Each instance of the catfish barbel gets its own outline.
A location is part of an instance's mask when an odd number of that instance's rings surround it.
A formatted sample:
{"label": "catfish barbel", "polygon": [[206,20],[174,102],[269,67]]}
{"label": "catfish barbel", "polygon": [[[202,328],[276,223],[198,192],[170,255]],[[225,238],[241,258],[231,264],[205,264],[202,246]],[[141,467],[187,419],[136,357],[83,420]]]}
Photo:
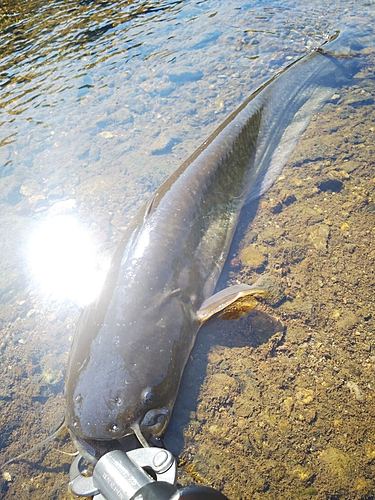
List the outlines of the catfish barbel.
{"label": "catfish barbel", "polygon": [[162,435],[168,423],[177,394],[183,371],[200,326],[212,316],[231,307],[237,307],[239,316],[246,307],[246,297],[261,295],[265,291],[255,286],[236,284],[214,294],[217,282],[227,257],[242,208],[246,201],[263,193],[278,176],[311,118],[344,81],[356,71],[355,59],[347,56],[351,41],[349,37],[335,35],[330,42],[293,63],[250,96],[160,187],[129,224],[113,258],[105,283],[98,299],[85,308],[79,321],[68,363],[65,382],[66,404],[65,421],[77,446],[94,446],[104,441],[114,442],[134,432],[143,445],[147,445],[145,437]]}

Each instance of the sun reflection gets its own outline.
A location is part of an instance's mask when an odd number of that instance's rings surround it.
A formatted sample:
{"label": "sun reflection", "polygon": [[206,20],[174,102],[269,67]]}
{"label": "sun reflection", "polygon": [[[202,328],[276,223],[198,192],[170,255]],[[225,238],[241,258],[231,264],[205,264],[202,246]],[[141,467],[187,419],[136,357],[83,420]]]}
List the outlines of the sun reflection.
{"label": "sun reflection", "polygon": [[93,300],[98,294],[102,286],[109,263],[99,261],[95,245],[89,233],[74,217],[61,215],[50,218],[43,222],[30,238],[29,257],[32,270],[43,291],[56,300],[70,299],[82,307]]}

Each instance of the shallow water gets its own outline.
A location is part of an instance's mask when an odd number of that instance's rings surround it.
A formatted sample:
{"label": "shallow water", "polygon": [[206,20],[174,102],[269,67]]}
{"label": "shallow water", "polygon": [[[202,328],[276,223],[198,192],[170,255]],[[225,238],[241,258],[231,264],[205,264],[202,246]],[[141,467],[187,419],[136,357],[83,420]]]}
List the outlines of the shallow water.
{"label": "shallow water", "polygon": [[[316,2],[301,15],[299,5],[292,2],[277,3],[207,2],[54,2],[47,5],[36,2],[1,4],[1,91],[0,168],[1,238],[0,287],[2,334],[0,346],[2,370],[0,389],[2,458],[9,459],[48,435],[58,424],[64,412],[63,376],[71,340],[80,309],[98,284],[124,228],[141,204],[156,188],[225,118],[246,97],[281,68],[326,40],[330,32],[354,26],[360,32],[373,21],[371,3],[336,3],[329,6]],[[4,497],[67,498],[67,471],[72,458],[52,451],[58,445],[48,445],[48,454],[34,453],[29,459],[43,461],[39,466],[18,464],[8,466],[2,487]],[[74,451],[67,439],[64,450]]]}
{"label": "shallow water", "polygon": [[280,293],[272,300],[259,304],[258,309],[236,322],[224,322],[218,319],[202,328],[185,373],[166,438],[167,447],[180,456],[180,482],[190,484],[192,480],[210,484],[224,491],[231,498],[342,498],[369,499],[374,497],[374,398],[375,378],[373,292],[375,282],[374,261],[374,118],[374,48],[370,49],[364,66],[352,83],[341,88],[311,122],[279,178],[267,193],[247,209],[241,222],[223,278],[230,283],[254,282],[261,277],[276,286]]}

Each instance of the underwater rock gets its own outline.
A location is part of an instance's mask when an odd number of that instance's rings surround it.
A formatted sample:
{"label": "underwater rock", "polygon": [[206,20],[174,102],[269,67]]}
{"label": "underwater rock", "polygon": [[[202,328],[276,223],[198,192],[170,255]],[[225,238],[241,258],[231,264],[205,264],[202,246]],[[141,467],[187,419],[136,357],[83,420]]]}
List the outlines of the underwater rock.
{"label": "underwater rock", "polygon": [[329,234],[330,236],[330,231],[329,227],[325,224],[321,224],[316,226],[312,229],[310,233],[309,238],[318,252],[323,253],[327,253]]}
{"label": "underwater rock", "polygon": [[243,265],[249,267],[250,269],[257,270],[262,268],[267,263],[267,259],[256,247],[252,246],[244,247],[240,252],[239,257]]}

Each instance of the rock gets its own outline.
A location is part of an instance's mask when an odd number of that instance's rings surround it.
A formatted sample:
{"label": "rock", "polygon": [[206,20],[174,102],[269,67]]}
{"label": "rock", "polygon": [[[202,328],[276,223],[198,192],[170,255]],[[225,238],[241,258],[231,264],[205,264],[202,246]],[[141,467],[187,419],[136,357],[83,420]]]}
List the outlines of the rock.
{"label": "rock", "polygon": [[341,165],[341,169],[348,173],[351,173],[358,168],[358,163],[357,163],[354,161],[350,160],[350,161],[345,162]]}
{"label": "rock", "polygon": [[160,155],[167,154],[171,153],[174,146],[180,142],[181,142],[181,139],[167,136],[162,134],[160,134],[151,146],[151,155]]}
{"label": "rock", "polygon": [[312,469],[305,467],[300,466],[302,465],[298,465],[293,469],[292,473],[293,475],[302,481],[305,482],[309,481],[312,477],[313,473]]}
{"label": "rock", "polygon": [[256,280],[256,285],[266,290],[267,294],[265,298],[266,303],[274,306],[280,303],[285,297],[284,291],[280,283],[271,275],[266,273],[261,276]]}
{"label": "rock", "polygon": [[177,84],[178,85],[183,85],[189,82],[194,82],[199,80],[203,77],[203,73],[200,71],[193,71],[189,69],[181,67],[180,69],[170,73],[169,76],[170,81]]}
{"label": "rock", "polygon": [[24,182],[21,186],[19,192],[24,196],[28,198],[35,195],[40,194],[40,188],[39,183],[34,180],[30,179]]}
{"label": "rock", "polygon": [[51,206],[50,211],[49,209],[50,215],[59,215],[74,210],[76,207],[76,200],[74,199],[70,199],[58,202]]}
{"label": "rock", "polygon": [[353,394],[356,400],[359,401],[364,401],[365,397],[362,391],[357,384],[351,381],[348,381],[346,385],[349,389],[351,394]]}
{"label": "rock", "polygon": [[355,472],[355,464],[351,458],[348,454],[342,451],[337,448],[329,447],[320,453],[319,460],[324,467],[328,469],[329,473],[336,478],[346,483],[352,477]]}
{"label": "rock", "polygon": [[337,328],[345,330],[351,329],[358,323],[359,319],[356,314],[352,313],[354,312],[347,311],[343,316],[337,323]]}
{"label": "rock", "polygon": [[249,267],[250,269],[257,270],[262,268],[267,263],[267,259],[255,246],[249,246],[242,249],[239,254],[239,257],[243,265]]}
{"label": "rock", "polygon": [[318,183],[317,186],[320,191],[327,192],[333,192],[337,193],[341,191],[343,187],[343,183],[341,180],[328,178]]}
{"label": "rock", "polygon": [[321,253],[327,253],[328,241],[330,233],[329,225],[321,224],[314,227],[311,231],[309,237],[310,240],[313,244],[316,249]]}
{"label": "rock", "polygon": [[34,318],[36,316],[37,310],[35,309],[30,309],[27,313],[27,317],[32,318]]}
{"label": "rock", "polygon": [[100,136],[106,139],[109,139],[114,137],[112,133],[109,131],[104,131],[99,133]]}
{"label": "rock", "polygon": [[12,477],[10,473],[5,471],[5,472],[2,473],[2,477],[4,481],[9,482],[13,481],[12,480]]}
{"label": "rock", "polygon": [[62,379],[63,375],[63,370],[56,361],[55,357],[53,355],[47,354],[40,360],[40,364],[42,368],[42,375],[43,381],[49,385],[55,385]]}
{"label": "rock", "polygon": [[301,404],[303,405],[307,405],[311,403],[314,399],[314,392],[312,389],[302,388],[297,388],[296,396],[296,400]]}

